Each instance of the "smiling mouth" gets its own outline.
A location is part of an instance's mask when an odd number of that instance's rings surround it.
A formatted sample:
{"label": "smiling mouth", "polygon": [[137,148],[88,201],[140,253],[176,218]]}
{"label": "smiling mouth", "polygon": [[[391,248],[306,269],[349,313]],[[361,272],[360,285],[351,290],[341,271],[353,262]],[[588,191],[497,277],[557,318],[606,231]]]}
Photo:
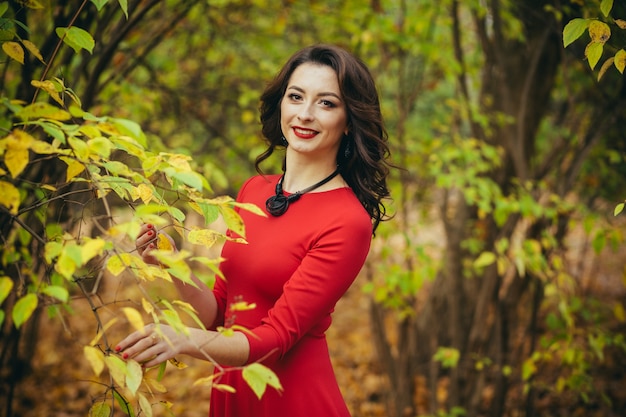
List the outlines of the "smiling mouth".
{"label": "smiling mouth", "polygon": [[311,138],[315,136],[318,132],[314,130],[299,128],[293,128],[293,130],[296,135],[297,136],[301,138]]}

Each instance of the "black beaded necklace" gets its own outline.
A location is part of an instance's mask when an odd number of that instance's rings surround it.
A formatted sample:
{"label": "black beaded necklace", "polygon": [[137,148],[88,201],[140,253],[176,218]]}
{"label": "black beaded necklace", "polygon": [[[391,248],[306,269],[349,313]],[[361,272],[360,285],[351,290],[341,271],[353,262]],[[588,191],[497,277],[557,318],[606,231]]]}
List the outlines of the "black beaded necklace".
{"label": "black beaded necklace", "polygon": [[287,196],[283,194],[282,184],[285,174],[283,174],[277,183],[275,191],[276,195],[269,197],[266,202],[266,210],[272,215],[277,217],[282,215],[287,211],[289,204],[299,199],[301,195],[311,191],[325,184],[335,177],[340,172],[338,167],[333,173],[319,182],[305,189]]}

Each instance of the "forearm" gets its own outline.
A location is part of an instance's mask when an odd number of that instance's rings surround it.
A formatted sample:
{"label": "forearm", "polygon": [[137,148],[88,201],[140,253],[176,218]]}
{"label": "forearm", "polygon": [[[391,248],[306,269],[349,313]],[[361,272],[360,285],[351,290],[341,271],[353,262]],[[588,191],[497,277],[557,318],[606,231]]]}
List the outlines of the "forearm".
{"label": "forearm", "polygon": [[194,328],[190,328],[190,335],[179,349],[180,353],[196,358],[200,359],[213,361],[221,365],[228,366],[241,366],[247,363],[250,348],[248,340],[244,334],[240,332],[235,332],[231,335],[227,335],[214,331],[210,331]]}

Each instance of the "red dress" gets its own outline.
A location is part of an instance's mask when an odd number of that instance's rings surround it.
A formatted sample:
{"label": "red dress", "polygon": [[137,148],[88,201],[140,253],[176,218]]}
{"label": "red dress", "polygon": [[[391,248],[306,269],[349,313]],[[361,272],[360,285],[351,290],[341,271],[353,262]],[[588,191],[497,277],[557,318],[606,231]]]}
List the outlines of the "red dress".
{"label": "red dress", "polygon": [[[349,412],[340,392],[331,364],[325,334],[331,323],[331,314],[336,303],[347,290],[361,269],[369,250],[372,232],[372,224],[369,216],[349,187],[329,191],[306,193],[290,205],[286,213],[278,217],[271,216],[263,217],[242,210],[248,244],[226,243],[222,252],[225,261],[220,265],[227,281],[217,279],[214,291],[221,314],[216,324],[241,325],[252,331],[255,336],[246,335],[250,344],[249,363],[259,361],[276,372],[283,388],[283,393],[269,387],[260,401],[243,379],[239,370],[229,371],[219,382],[236,388],[235,394],[212,390],[210,417],[348,417]],[[265,210],[265,202],[274,192],[278,176],[254,176],[246,182],[240,191],[237,201],[255,204]],[[242,300],[257,305],[253,310],[231,312],[227,306]]]}

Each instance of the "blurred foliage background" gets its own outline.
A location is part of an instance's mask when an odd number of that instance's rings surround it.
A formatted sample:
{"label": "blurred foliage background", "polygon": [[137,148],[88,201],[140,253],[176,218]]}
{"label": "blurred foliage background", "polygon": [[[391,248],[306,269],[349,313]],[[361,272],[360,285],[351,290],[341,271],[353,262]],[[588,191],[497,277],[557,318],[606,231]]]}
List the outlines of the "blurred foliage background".
{"label": "blurred foliage background", "polygon": [[[28,40],[38,47],[42,59],[27,51],[23,64],[5,49],[0,85],[3,100],[49,101],[49,96],[30,82],[55,78],[80,99],[82,109],[96,115],[132,120],[142,127],[148,150],[190,155],[192,167],[207,178],[215,195],[235,195],[242,182],[254,173],[253,160],[263,147],[258,118],[258,99],[265,85],[293,52],[308,44],[323,42],[344,46],[365,61],[377,81],[395,164],[391,179],[394,219],[381,226],[364,271],[337,316],[338,328],[331,336],[343,341],[333,349],[346,398],[355,416],[505,416],[620,415],[626,407],[623,385],[626,370],[624,232],[623,214],[614,216],[614,207],[626,198],[625,81],[618,59],[626,44],[626,5],[622,2],[532,0],[444,1],[393,0],[281,1],[253,0],[196,0],[60,1],[31,0],[2,2],[1,41]],[[37,343],[56,319],[42,316],[17,330],[8,317],[2,322],[1,391],[5,415],[29,415],[21,408],[36,361]],[[86,415],[99,387],[81,381],[89,378],[72,372],[64,384],[88,386],[79,392],[86,404],[82,409],[62,400],[54,415]],[[574,18],[605,22],[611,34],[598,39],[586,29],[565,49],[562,29]],[[21,282],[10,270],[15,214],[0,210],[3,245],[3,274]],[[94,50],[74,49],[59,40],[56,27],[80,27],[93,36]],[[47,213],[70,231],[78,222],[73,205],[66,202]],[[364,394],[345,375],[376,375],[374,387]],[[599,67],[591,66],[586,57],[590,44],[601,44]],[[16,123],[7,109],[0,118],[0,126],[7,135]],[[372,346],[364,361],[349,357],[363,342]],[[25,286],[15,285],[3,308],[8,310]],[[84,321],[76,327],[95,334],[98,325]],[[265,166],[267,173],[280,170],[278,158]],[[599,78],[600,65],[615,56],[615,66],[605,65]],[[69,368],[68,359],[57,358],[59,369]],[[45,175],[53,176],[57,166],[50,164]],[[123,297],[116,293],[112,315]],[[29,184],[40,184],[41,177],[33,176]]]}

